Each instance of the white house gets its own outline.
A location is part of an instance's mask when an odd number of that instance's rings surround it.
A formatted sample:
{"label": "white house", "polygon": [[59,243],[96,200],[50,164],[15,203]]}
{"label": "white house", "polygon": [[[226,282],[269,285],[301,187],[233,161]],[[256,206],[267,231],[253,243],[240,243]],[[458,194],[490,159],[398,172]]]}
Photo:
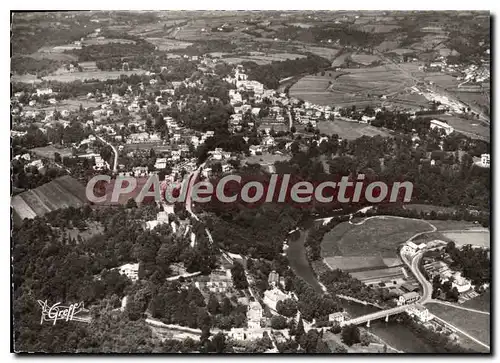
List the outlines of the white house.
{"label": "white house", "polygon": [[424,323],[429,321],[433,319],[434,316],[423,306],[419,304],[414,305],[416,306],[410,307],[407,311],[407,312],[410,316],[414,316],[422,322]]}
{"label": "white house", "polygon": [[399,296],[398,305],[407,305],[412,304],[416,302],[420,299],[420,295],[418,293],[414,292],[410,292]]}
{"label": "white house", "polygon": [[154,167],[157,169],[165,169],[166,167],[167,159],[165,158],[157,158]]}
{"label": "white house", "polygon": [[129,263],[121,266],[117,268],[118,272],[123,275],[124,275],[133,281],[137,281],[138,279],[138,272],[139,264],[137,263],[133,264]]}
{"label": "white house", "polygon": [[448,124],[444,122],[437,120],[431,120],[430,123],[430,127],[431,129],[435,129],[435,128],[444,130],[446,134],[447,135],[451,134],[454,130],[454,128]]}
{"label": "white house", "polygon": [[336,322],[340,324],[345,321],[345,316],[343,312],[334,312],[336,313],[329,314],[329,321],[332,322]]}
{"label": "white house", "polygon": [[255,301],[254,301],[249,304],[247,312],[247,323],[249,328],[252,329],[257,329],[261,327],[260,322],[263,316],[263,311],[262,307],[259,302]]}
{"label": "white house", "polygon": [[490,154],[481,154],[481,160],[480,165],[483,167],[490,167]]}

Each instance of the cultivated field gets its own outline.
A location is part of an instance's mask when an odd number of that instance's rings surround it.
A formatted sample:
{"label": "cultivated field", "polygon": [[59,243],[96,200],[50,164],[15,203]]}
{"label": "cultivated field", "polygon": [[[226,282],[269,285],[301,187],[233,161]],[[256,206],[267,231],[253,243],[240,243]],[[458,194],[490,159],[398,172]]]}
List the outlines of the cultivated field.
{"label": "cultivated field", "polygon": [[453,127],[458,132],[460,132],[472,138],[485,140],[489,141],[491,136],[491,132],[490,128],[483,123],[477,120],[472,119],[468,120],[455,115],[449,115],[445,114],[436,116],[436,118],[440,120],[445,121]]}
{"label": "cultivated field", "polygon": [[260,164],[273,164],[276,162],[282,161],[286,161],[290,159],[290,156],[286,155],[273,154],[269,153],[266,152],[261,155],[256,155],[248,156],[243,159],[242,158],[242,163],[251,164],[259,163]]}
{"label": "cultivated field", "polygon": [[61,53],[57,51],[51,52],[53,51],[39,51],[29,55],[29,57],[39,60],[46,59],[48,59],[56,61],[63,61],[67,62],[76,61],[78,58],[74,55],[66,53]]}
{"label": "cultivated field", "polygon": [[426,222],[418,220],[404,219],[385,217],[384,219],[378,218],[368,220],[361,225],[353,225],[348,222],[344,222],[338,225],[331,231],[325,235],[321,244],[323,257],[342,256],[370,256],[397,257],[397,247],[418,232],[422,232],[430,230],[429,226]]}
{"label": "cultivated field", "polygon": [[365,65],[369,65],[374,62],[380,60],[379,56],[373,55],[360,53],[356,53],[352,55],[351,58],[354,62]]}
{"label": "cultivated field", "polygon": [[401,267],[395,267],[393,268],[384,268],[380,269],[363,271],[355,272],[350,273],[353,277],[363,282],[374,282],[379,280],[382,281],[390,279],[402,278],[404,275]]}
{"label": "cultivated field", "polygon": [[70,207],[79,207],[83,205],[87,202],[84,186],[74,179],[68,176],[63,176],[52,181],[37,188],[27,191],[15,196],[11,200],[11,205],[15,213],[20,220],[27,218],[31,219],[37,216],[41,216],[49,212],[60,209]]}
{"label": "cultivated field", "polygon": [[400,27],[396,25],[382,24],[367,24],[360,27],[360,30],[371,33],[385,33],[392,32],[395,30],[400,28]]}
{"label": "cultivated field", "polygon": [[56,152],[60,154],[62,158],[63,157],[69,157],[73,154],[70,148],[62,148],[60,149],[53,146],[46,146],[44,147],[40,147],[31,149],[28,151],[32,152],[41,157],[52,159],[54,159],[54,155]]}
{"label": "cultivated field", "polygon": [[[418,105],[422,102],[427,103],[424,98],[410,94],[409,90],[413,83],[403,72],[392,65],[385,65],[369,68],[350,68],[342,69],[342,74],[330,80],[332,85],[326,86],[328,79],[313,78],[309,76],[304,77],[291,87],[290,92],[291,96],[318,104],[325,105],[332,105],[342,107],[353,105],[362,107],[366,105],[380,105],[383,101],[380,97],[387,96],[387,102],[391,102],[392,98],[398,98],[400,94],[408,98],[407,102],[411,105]],[[402,98],[397,102],[405,104],[406,100]]]}
{"label": "cultivated field", "polygon": [[491,296],[490,295],[490,291],[488,290],[482,294],[461,304],[461,306],[478,310],[483,311],[490,311],[490,300]]}
{"label": "cultivated field", "polygon": [[339,53],[340,49],[334,48],[319,47],[313,46],[303,46],[302,48],[298,47],[301,51],[311,52],[312,53],[322,57],[326,59],[331,60],[335,59],[336,55]]}
{"label": "cultivated field", "polygon": [[96,38],[89,38],[82,42],[82,44],[87,45],[104,45],[112,43],[127,44],[136,44],[136,41],[128,39],[112,38],[106,38],[102,39]]}
{"label": "cultivated field", "polygon": [[460,309],[455,308],[444,305],[432,303],[428,303],[426,306],[432,314],[433,314],[471,335],[480,341],[488,345],[490,344],[490,316]]}
{"label": "cultivated field", "polygon": [[443,232],[442,234],[446,237],[454,241],[458,247],[463,245],[470,244],[474,246],[490,247],[490,235],[489,231],[487,232],[476,232],[469,231],[465,232]]}
{"label": "cultivated field", "polygon": [[42,78],[43,80],[52,81],[67,82],[71,82],[79,80],[82,81],[94,79],[102,80],[115,79],[119,78],[122,75],[130,76],[134,74],[142,75],[146,71],[137,69],[139,70],[125,71],[105,71],[83,72],[74,72],[65,74],[57,75],[50,75]]}
{"label": "cultivated field", "polygon": [[341,138],[349,140],[353,140],[363,136],[367,136],[371,137],[379,135],[385,137],[390,136],[389,133],[381,129],[367,124],[363,124],[355,122],[344,121],[340,120],[334,120],[333,122],[329,121],[322,121],[317,123],[317,126],[321,133],[329,135],[337,134]]}
{"label": "cultivated field", "polygon": [[251,61],[256,63],[260,65],[269,64],[275,61],[283,61],[288,59],[293,60],[297,58],[304,58],[305,56],[301,54],[287,53],[268,53],[252,52],[250,56],[232,57],[222,58],[223,61],[230,64],[236,64],[247,61]]}
{"label": "cultivated field", "polygon": [[15,82],[28,83],[32,84],[33,83],[41,83],[42,81],[42,79],[38,79],[35,75],[27,74],[22,75],[16,74],[15,74],[11,76],[11,82]]}
{"label": "cultivated field", "polygon": [[174,39],[158,38],[154,38],[150,37],[152,38],[145,38],[145,40],[154,45],[157,46],[160,51],[168,51],[176,49],[184,49],[191,45],[192,45],[192,43],[173,40]]}
{"label": "cultivated field", "polygon": [[343,63],[344,65],[345,59],[351,54],[348,52],[346,52],[339,55],[339,56],[334,59],[331,65],[332,69],[334,67],[340,67]]}

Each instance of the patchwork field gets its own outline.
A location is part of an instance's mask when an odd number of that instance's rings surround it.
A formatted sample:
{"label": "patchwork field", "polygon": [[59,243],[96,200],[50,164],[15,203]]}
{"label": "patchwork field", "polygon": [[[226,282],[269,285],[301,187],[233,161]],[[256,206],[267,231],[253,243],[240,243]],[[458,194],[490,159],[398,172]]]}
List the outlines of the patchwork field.
{"label": "patchwork field", "polygon": [[444,305],[432,303],[428,303],[426,306],[432,314],[433,314],[462,330],[466,332],[485,344],[490,345],[490,316],[460,309],[455,308]]}
{"label": "patchwork field", "polygon": [[348,222],[344,222],[336,226],[335,228],[325,235],[321,244],[323,257],[344,256],[370,256],[397,257],[397,247],[418,232],[424,232],[430,230],[430,226],[425,221],[385,217],[383,218],[377,218],[366,220],[362,225],[353,225]]}
{"label": "patchwork field", "polygon": [[[342,73],[331,80],[331,84],[326,79],[326,88],[324,79],[316,79],[311,76],[304,77],[291,87],[290,92],[291,96],[318,104],[325,105],[343,106],[356,105],[361,107],[365,105],[380,105],[383,101],[380,97],[384,96],[388,97],[386,102],[391,102],[391,97],[397,98],[399,94],[407,94],[410,87],[413,86],[413,81],[409,78],[400,70],[391,65],[385,65],[376,67],[364,68],[350,68],[342,69]],[[419,101],[427,103],[423,98],[415,98],[412,94],[410,102],[412,104]]]}
{"label": "patchwork field", "polygon": [[11,200],[11,205],[18,219],[22,221],[25,217],[31,219],[37,216],[41,216],[49,212],[60,209],[70,207],[79,207],[85,204],[87,201],[85,193],[85,187],[81,185],[78,181],[68,176],[63,176],[52,181],[37,188],[27,191],[15,196]]}
{"label": "patchwork field", "polygon": [[336,120],[332,122],[330,121],[322,121],[317,123],[317,126],[321,133],[329,135],[338,134],[341,138],[349,140],[353,140],[363,136],[367,136],[371,137],[379,135],[385,137],[390,136],[389,133],[381,129],[367,124],[363,124],[355,122],[344,121],[340,120]]}

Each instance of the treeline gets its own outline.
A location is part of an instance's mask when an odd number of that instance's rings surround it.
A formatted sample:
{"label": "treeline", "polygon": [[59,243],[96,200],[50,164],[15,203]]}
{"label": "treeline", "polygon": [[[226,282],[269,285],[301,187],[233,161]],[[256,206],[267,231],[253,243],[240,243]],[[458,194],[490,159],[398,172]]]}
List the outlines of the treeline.
{"label": "treeline", "polygon": [[317,73],[317,72],[330,66],[330,62],[326,59],[310,53],[306,57],[293,60],[289,59],[282,61],[264,65],[258,65],[254,62],[243,62],[244,67],[248,70],[249,78],[260,82],[270,89],[276,89],[280,86],[279,81],[284,78],[290,77],[299,74]]}
{"label": "treeline", "polygon": [[236,44],[229,40],[221,39],[209,39],[211,40],[203,39],[205,40],[193,41],[193,44],[183,49],[175,49],[171,50],[172,53],[181,54],[191,56],[200,56],[205,54],[214,52],[231,53],[239,47]]}
{"label": "treeline", "polygon": [[453,341],[447,336],[441,333],[432,330],[425,327],[421,324],[415,321],[413,318],[406,314],[400,314],[399,317],[400,322],[411,330],[427,343],[431,345],[435,350],[436,353],[474,353],[474,352],[457,344]]}
{"label": "treeline", "polygon": [[336,226],[344,221],[348,220],[349,216],[344,216],[340,217],[335,217],[329,222],[325,225],[322,224],[321,226],[310,229],[305,241],[306,253],[309,261],[315,261],[321,258],[321,243],[325,235]]}
{"label": "treeline", "polygon": [[50,59],[37,59],[30,57],[19,56],[15,56],[11,58],[11,71],[17,74],[32,74],[42,76],[48,75],[48,74],[57,70],[63,63],[59,61],[57,61]]}
{"label": "treeline", "polygon": [[[270,261],[277,260],[282,252],[282,245],[289,231],[293,229],[301,218],[303,213],[300,210],[286,206],[279,206],[270,203],[266,203],[256,208],[248,208],[242,205],[230,205],[226,203],[226,210],[220,210],[216,213],[210,213],[207,217],[207,225],[211,232],[214,239],[221,248],[233,253],[242,254],[254,258],[264,258]],[[204,207],[207,202],[199,205]]]}
{"label": "treeline", "polygon": [[473,285],[479,286],[483,284],[491,282],[491,273],[490,268],[491,262],[489,256],[489,250],[481,248],[474,248],[470,245],[466,245],[460,248],[460,249],[456,247],[454,242],[449,242],[446,247],[445,250],[453,261],[450,267],[456,270],[461,271],[463,276],[471,280]]}
{"label": "treeline", "polygon": [[126,44],[118,43],[113,43],[94,45],[90,45],[84,46],[80,49],[71,50],[70,52],[76,55],[79,61],[94,61],[117,57],[128,58],[151,53],[155,51],[155,46],[142,39],[138,39],[135,44],[130,43]]}
{"label": "treeline", "polygon": [[339,294],[348,296],[372,303],[378,303],[392,299],[394,296],[382,289],[366,285],[359,280],[351,276],[350,274],[339,269],[326,271],[320,276],[320,280],[331,294],[335,295]]}

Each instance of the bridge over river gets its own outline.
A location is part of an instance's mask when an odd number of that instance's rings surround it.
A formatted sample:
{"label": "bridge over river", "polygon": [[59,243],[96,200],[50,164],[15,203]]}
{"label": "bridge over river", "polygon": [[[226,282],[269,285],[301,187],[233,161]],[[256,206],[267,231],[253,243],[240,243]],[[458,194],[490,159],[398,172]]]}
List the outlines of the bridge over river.
{"label": "bridge over river", "polygon": [[415,306],[415,304],[407,304],[409,305],[404,305],[389,309],[379,311],[348,320],[344,321],[340,324],[341,326],[352,325],[357,325],[367,323],[367,327],[369,327],[372,320],[380,319],[384,317],[387,322],[390,315],[396,315],[406,311],[408,309]]}

